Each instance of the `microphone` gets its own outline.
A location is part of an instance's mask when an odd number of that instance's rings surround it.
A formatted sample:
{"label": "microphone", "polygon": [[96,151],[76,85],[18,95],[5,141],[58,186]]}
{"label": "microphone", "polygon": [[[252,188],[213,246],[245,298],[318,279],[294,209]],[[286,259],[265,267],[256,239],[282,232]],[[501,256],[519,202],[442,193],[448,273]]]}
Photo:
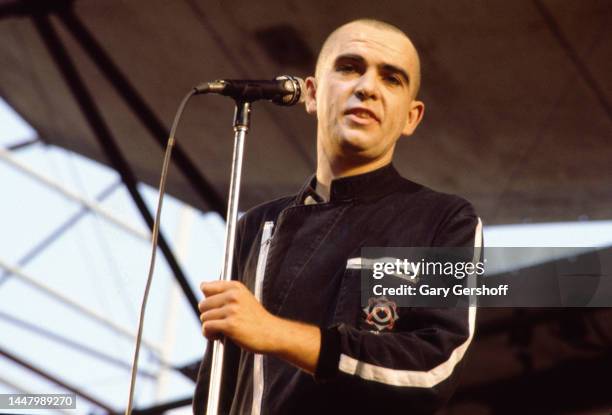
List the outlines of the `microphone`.
{"label": "microphone", "polygon": [[271,100],[273,103],[284,106],[290,106],[299,103],[303,103],[305,99],[305,90],[304,81],[300,78],[292,76],[285,75],[279,76],[272,80],[218,80],[210,82],[206,82],[194,87],[195,94],[213,93],[231,97],[237,101],[246,102],[251,102],[259,100]]}

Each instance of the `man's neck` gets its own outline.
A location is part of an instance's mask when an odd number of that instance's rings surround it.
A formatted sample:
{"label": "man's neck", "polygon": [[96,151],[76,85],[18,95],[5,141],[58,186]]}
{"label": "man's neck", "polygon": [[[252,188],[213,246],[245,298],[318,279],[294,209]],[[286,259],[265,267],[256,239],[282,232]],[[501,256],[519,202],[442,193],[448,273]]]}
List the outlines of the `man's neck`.
{"label": "man's neck", "polygon": [[373,171],[386,165],[391,162],[391,158],[385,158],[371,161],[367,163],[359,164],[352,163],[340,160],[330,161],[321,151],[318,155],[316,177],[317,183],[316,188],[316,192],[326,200],[330,200],[331,182],[334,180],[343,177],[347,177],[366,173]]}

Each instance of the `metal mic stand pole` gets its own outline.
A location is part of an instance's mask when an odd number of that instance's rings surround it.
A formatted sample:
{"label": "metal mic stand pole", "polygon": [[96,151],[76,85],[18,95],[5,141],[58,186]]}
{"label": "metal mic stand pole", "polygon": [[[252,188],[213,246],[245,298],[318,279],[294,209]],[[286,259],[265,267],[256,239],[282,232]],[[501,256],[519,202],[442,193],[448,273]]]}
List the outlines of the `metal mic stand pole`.
{"label": "metal mic stand pole", "polygon": [[[228,206],[225,238],[224,259],[222,271],[220,279],[224,281],[231,280],[235,243],[235,231],[236,227],[243,156],[244,141],[250,125],[250,102],[236,101],[233,127],[234,131],[234,145]],[[214,340],[211,370],[206,415],[217,415],[219,410],[220,388],[221,390],[224,349],[223,340]]]}

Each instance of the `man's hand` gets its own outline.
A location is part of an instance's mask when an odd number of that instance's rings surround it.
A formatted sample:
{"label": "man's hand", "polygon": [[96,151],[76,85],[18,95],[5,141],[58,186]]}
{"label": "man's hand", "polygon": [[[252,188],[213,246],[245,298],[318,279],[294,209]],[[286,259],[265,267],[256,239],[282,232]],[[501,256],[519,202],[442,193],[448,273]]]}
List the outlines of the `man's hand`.
{"label": "man's hand", "polygon": [[200,317],[203,335],[210,340],[215,340],[224,335],[230,338],[240,347],[251,352],[265,354],[274,354],[310,373],[314,373],[320,349],[320,329],[314,326],[282,319],[271,314],[261,305],[253,295],[242,283],[235,281],[215,281],[213,282],[204,282],[199,286],[206,298],[199,303]]}
{"label": "man's hand", "polygon": [[203,335],[212,340],[219,338],[221,334],[228,336],[241,348],[257,353],[270,353],[274,351],[274,347],[268,334],[272,326],[276,324],[279,319],[265,310],[252,294],[242,283],[235,281],[215,281],[202,283],[200,287],[206,298],[199,303],[200,317]]}

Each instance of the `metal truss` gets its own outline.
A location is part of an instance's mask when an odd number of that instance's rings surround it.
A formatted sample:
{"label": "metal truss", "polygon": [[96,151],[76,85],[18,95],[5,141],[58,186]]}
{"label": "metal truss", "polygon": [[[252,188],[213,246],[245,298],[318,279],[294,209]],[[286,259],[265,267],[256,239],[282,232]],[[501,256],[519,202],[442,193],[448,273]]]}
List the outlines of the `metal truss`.
{"label": "metal truss", "polygon": [[[68,307],[74,310],[78,313],[92,320],[105,326],[118,334],[130,339],[135,339],[134,332],[116,323],[87,306],[80,303],[70,298],[30,276],[20,269],[11,265],[0,259],[0,267],[21,281],[45,295],[59,301]],[[143,344],[159,355],[160,347],[149,341],[143,340]]]}
{"label": "metal truss", "polygon": [[107,404],[90,395],[79,388],[66,382],[58,377],[51,374],[35,366],[21,358],[0,347],[0,355],[33,372],[61,387],[79,396],[102,409],[103,409],[110,413],[114,412],[112,408]]}
{"label": "metal truss", "polygon": [[89,200],[69,190],[59,183],[33,170],[24,163],[20,162],[9,152],[0,148],[0,159],[16,169],[49,188],[59,193],[69,199],[78,203],[130,234],[140,239],[148,241],[151,236],[147,233],[143,232],[129,223],[120,219],[107,210],[101,207],[98,203]]}
{"label": "metal truss", "polygon": [[[103,151],[115,169],[120,175],[138,210],[151,230],[153,229],[154,219],[137,188],[137,180],[128,162],[125,158],[100,113],[96,104],[59,37],[52,25],[48,16],[37,15],[33,17],[34,24],[62,75],[73,96],[79,105],[86,119],[99,142]],[[188,282],[165,237],[160,231],[159,240],[159,246],[178,283],[183,291],[196,317],[199,321],[198,301]]]}

